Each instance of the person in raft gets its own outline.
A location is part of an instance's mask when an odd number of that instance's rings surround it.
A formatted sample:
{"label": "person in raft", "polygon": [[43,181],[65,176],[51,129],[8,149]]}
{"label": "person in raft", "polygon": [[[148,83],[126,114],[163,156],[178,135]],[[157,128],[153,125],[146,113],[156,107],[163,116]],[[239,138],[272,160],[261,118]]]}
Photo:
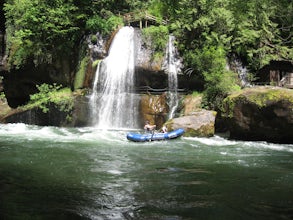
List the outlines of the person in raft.
{"label": "person in raft", "polygon": [[161,129],[162,133],[167,133],[167,127],[164,125]]}
{"label": "person in raft", "polygon": [[152,132],[153,133],[156,127],[156,125],[150,125],[149,121],[146,121],[145,125],[144,126],[145,131],[150,132]]}

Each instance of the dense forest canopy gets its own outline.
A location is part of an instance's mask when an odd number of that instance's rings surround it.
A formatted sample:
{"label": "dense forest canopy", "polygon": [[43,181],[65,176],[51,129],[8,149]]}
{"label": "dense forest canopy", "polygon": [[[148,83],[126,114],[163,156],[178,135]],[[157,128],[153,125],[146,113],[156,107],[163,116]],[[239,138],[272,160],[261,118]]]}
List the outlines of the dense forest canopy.
{"label": "dense forest canopy", "polygon": [[[157,17],[168,21],[167,27],[170,33],[176,36],[177,46],[184,61],[185,68],[189,74],[197,75],[206,81],[206,88],[214,88],[209,93],[212,99],[215,94],[229,92],[222,88],[230,89],[234,84],[233,74],[229,73],[225,67],[227,57],[238,57],[249,68],[250,72],[254,73],[272,60],[285,60],[293,62],[293,52],[292,48],[293,42],[293,4],[292,0],[188,0],[147,0],[143,1],[133,0],[29,0],[6,0],[4,6],[6,20],[7,44],[7,50],[9,54],[9,61],[10,68],[18,68],[31,60],[36,64],[47,62],[50,63],[54,57],[65,52],[71,53],[75,45],[79,43],[84,35],[99,32],[105,35],[109,34],[122,24],[121,15],[129,12],[145,10]],[[157,32],[163,29],[158,27]]]}

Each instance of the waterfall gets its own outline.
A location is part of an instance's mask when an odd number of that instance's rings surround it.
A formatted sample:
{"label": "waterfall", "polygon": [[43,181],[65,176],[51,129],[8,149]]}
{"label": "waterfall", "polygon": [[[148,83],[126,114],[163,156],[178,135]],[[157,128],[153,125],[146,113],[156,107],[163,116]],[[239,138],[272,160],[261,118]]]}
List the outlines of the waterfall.
{"label": "waterfall", "polygon": [[233,71],[237,73],[240,80],[241,84],[242,87],[246,87],[251,86],[251,84],[249,78],[249,73],[247,69],[244,65],[241,60],[235,57],[233,57],[228,60],[226,69],[229,70]]}
{"label": "waterfall", "polygon": [[168,100],[169,112],[168,119],[172,119],[174,117],[176,109],[177,109],[179,100],[178,99],[178,80],[177,75],[181,67],[181,63],[177,56],[177,52],[176,48],[174,44],[175,38],[174,36],[170,35],[169,37],[168,44],[166,50],[166,55],[165,64],[168,74]]}
{"label": "waterfall", "polygon": [[97,66],[95,77],[93,85],[92,93],[90,97],[90,101],[91,117],[93,120],[93,124],[96,124],[97,121],[95,120],[96,116],[98,113],[98,97],[99,99],[98,84],[99,76],[101,64],[102,61],[100,61]]}
{"label": "waterfall", "polygon": [[138,108],[135,94],[133,93],[134,81],[135,48],[134,47],[134,29],[131,27],[122,27],[115,36],[110,47],[108,57],[101,61],[98,65],[94,82],[92,95],[91,95],[90,99],[93,123],[96,127],[104,129],[111,129],[132,128],[136,127],[136,120]]}

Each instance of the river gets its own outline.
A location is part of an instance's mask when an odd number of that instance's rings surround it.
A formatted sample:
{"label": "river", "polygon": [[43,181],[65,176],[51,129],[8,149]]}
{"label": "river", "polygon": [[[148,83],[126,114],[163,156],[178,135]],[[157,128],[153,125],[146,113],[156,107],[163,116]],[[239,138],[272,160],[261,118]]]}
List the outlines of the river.
{"label": "river", "polygon": [[176,140],[155,142],[139,143],[130,142],[126,138],[127,131],[103,131],[93,127],[75,128],[42,127],[22,124],[0,125],[0,219],[125,219],[161,219],[165,220],[198,219],[266,219],[293,219],[293,145],[282,145],[263,142],[251,142],[233,141],[217,136],[210,138],[181,138]]}

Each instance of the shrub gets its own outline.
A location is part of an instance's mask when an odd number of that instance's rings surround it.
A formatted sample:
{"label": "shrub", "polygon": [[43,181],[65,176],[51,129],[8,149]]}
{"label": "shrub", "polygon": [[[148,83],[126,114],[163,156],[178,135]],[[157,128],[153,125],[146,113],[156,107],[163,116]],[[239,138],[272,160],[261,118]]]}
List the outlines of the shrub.
{"label": "shrub", "polygon": [[109,34],[116,29],[119,25],[123,24],[123,20],[122,18],[118,16],[112,15],[107,18],[102,18],[102,17],[98,15],[95,15],[93,16],[87,20],[86,25],[86,29],[93,33],[96,33],[97,31],[104,35],[108,35]]}
{"label": "shrub", "polygon": [[198,52],[197,57],[198,70],[203,73],[203,75],[205,82],[205,89],[204,93],[203,102],[204,107],[214,109],[219,109],[221,105],[223,99],[231,92],[236,90],[240,90],[240,86],[236,83],[238,79],[236,73],[231,72],[226,69],[226,53],[222,47],[205,47],[202,51]]}
{"label": "shrub", "polygon": [[45,84],[41,84],[43,85],[37,85],[39,92],[30,96],[30,100],[28,104],[25,108],[29,109],[30,108],[37,107],[41,109],[45,113],[49,112],[49,107],[50,103],[52,103],[56,106],[57,106],[60,111],[67,112],[69,113],[73,108],[73,97],[70,89],[68,88],[62,88],[62,85],[52,84],[54,85]]}

